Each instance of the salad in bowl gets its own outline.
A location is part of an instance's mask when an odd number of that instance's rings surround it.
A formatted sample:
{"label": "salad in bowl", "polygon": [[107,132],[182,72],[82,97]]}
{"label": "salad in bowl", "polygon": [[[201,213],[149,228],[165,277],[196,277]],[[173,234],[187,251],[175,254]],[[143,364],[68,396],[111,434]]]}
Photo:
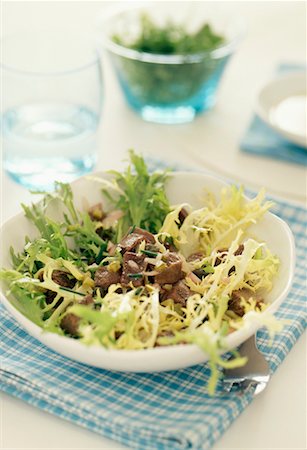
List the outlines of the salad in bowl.
{"label": "salad in bowl", "polygon": [[150,371],[176,369],[208,360],[212,371],[209,392],[214,391],[220,367],[237,367],[247,362],[233,349],[234,358],[228,360],[220,355],[244,341],[262,325],[278,330],[279,326],[272,315],[290,288],[293,272],[294,250],[292,234],[286,224],[268,211],[272,204],[265,200],[263,190],[254,199],[245,199],[242,187],[230,186],[213,177],[201,174],[160,172],[150,173],[142,157],[130,151],[130,165],[123,173],[115,172],[84,177],[71,185],[58,183],[54,192],[45,195],[41,201],[30,206],[23,205],[25,216],[20,215],[7,222],[2,229],[3,252],[2,257],[2,299],[5,305],[26,329],[46,345],[67,356],[102,368],[132,371]]}

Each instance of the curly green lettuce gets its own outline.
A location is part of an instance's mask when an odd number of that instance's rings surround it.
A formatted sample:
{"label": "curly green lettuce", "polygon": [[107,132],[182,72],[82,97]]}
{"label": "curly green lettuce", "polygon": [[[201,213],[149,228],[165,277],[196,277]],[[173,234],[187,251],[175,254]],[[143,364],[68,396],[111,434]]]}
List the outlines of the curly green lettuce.
{"label": "curly green lettuce", "polygon": [[[212,375],[207,389],[212,395],[216,387],[221,368],[239,367],[247,361],[234,351],[234,359],[227,361],[221,354],[227,349],[226,340],[228,334],[247,326],[252,320],[265,324],[273,331],[279,331],[280,326],[271,316],[262,314],[266,307],[265,302],[260,301],[272,288],[280,262],[263,241],[258,241],[250,232],[250,226],[258,222],[272,204],[265,201],[263,190],[251,201],[245,201],[242,188],[232,187],[223,189],[219,201],[209,194],[202,207],[194,211],[188,204],[171,208],[165,194],[165,184],[169,176],[166,172],[150,174],[143,159],[131,151],[130,156],[131,163],[124,173],[113,172],[113,181],[102,181],[102,200],[107,197],[113,209],[122,212],[112,226],[106,225],[99,213],[93,218],[89,212],[79,211],[75,206],[70,185],[58,183],[54,193],[45,195],[40,203],[23,207],[27,217],[37,228],[38,238],[26,239],[23,251],[17,254],[11,248],[12,268],[0,270],[0,277],[8,286],[7,294],[13,305],[27,317],[45,330],[65,335],[60,323],[67,317],[74,317],[77,332],[74,336],[86,345],[96,345],[111,349],[143,350],[161,346],[179,344],[197,344],[208,356]],[[123,257],[116,245],[124,235],[136,226],[154,233],[155,249],[146,249],[144,240],[138,251],[147,258],[155,270],[164,265],[162,257],[169,253],[170,246],[174,247],[182,259],[183,281],[191,292],[184,305],[177,304],[172,298],[160,298],[160,287],[146,274],[144,286],[127,288],[116,282],[103,292],[95,284],[95,273],[103,264],[116,273],[121,266]],[[234,293],[241,294],[240,306],[245,314],[239,315],[229,307]],[[49,208],[55,205],[62,212],[60,221],[56,221],[49,216]],[[183,206],[188,213],[184,221],[179,220]],[[55,279],[59,275],[65,279],[65,285],[60,285]],[[201,253],[199,259],[188,258],[195,253]],[[199,278],[195,274],[199,271],[204,275]],[[249,294],[247,299],[243,294],[247,290]]]}

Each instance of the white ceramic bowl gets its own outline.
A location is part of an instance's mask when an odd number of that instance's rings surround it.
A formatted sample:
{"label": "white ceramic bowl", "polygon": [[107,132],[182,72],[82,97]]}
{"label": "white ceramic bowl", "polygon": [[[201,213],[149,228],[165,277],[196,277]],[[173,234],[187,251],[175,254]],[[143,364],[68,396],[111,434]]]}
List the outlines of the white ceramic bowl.
{"label": "white ceramic bowl", "polygon": [[[21,325],[25,329],[42,343],[59,353],[80,362],[105,369],[136,372],[147,372],[171,370],[190,366],[207,361],[207,356],[196,345],[180,345],[143,350],[109,350],[96,346],[88,347],[77,340],[44,331],[15,309],[5,295],[5,288],[2,286],[1,299],[7,309]],[[258,239],[266,242],[271,250],[280,258],[281,264],[279,272],[275,280],[273,289],[267,297],[271,304],[266,311],[275,312],[289,291],[292,281],[295,263],[295,250],[293,236],[287,224],[276,216],[270,213],[266,213],[264,218],[257,225],[253,226],[252,232]],[[196,208],[201,206],[200,198],[206,188],[219,197],[221,189],[226,184],[219,179],[212,176],[202,174],[178,172],[173,174],[167,184],[167,195],[172,204],[187,202]],[[9,249],[11,244],[17,252],[23,250],[25,234],[31,237],[37,236],[36,230],[30,222],[20,213],[5,223],[1,230],[0,239],[3,244],[1,255],[1,267],[10,267],[10,260]],[[84,199],[88,200],[89,204],[94,204],[101,200],[100,185],[84,177],[71,184],[78,209],[84,206]],[[239,345],[247,339],[260,327],[260,323],[247,323],[242,329],[233,333],[227,337],[227,347],[232,348]],[[60,213],[55,209],[49,213],[56,219]],[[100,173],[96,176],[107,177]]]}
{"label": "white ceramic bowl", "polygon": [[302,147],[307,147],[307,125],[306,116],[307,90],[306,71],[300,71],[294,73],[283,75],[276,78],[265,85],[260,91],[257,98],[256,111],[260,118],[276,131],[288,140]]}

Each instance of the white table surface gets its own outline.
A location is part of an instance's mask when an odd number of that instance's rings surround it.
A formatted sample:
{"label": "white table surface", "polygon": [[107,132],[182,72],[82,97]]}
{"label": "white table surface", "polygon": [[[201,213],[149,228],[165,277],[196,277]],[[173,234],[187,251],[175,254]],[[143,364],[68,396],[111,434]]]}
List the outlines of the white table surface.
{"label": "white table surface", "polygon": [[[236,2],[219,3],[219,8],[230,10],[232,14],[242,16],[247,23],[248,32],[238,51],[229,64],[219,92],[219,101],[213,111],[196,119],[193,123],[179,126],[168,126],[145,123],[126,107],[108,62],[104,62],[106,94],[99,139],[100,144],[98,169],[120,168],[127,149],[132,147],[146,155],[159,157],[174,162],[199,168],[210,169],[253,187],[265,186],[268,191],[299,202],[305,202],[306,188],[306,173],[303,167],[241,153],[238,148],[240,140],[252,115],[255,95],[263,83],[271,77],[277,65],[281,62],[306,63],[306,18],[304,2],[289,2]],[[273,377],[268,388],[244,412],[214,446],[214,450],[247,449],[306,449],[305,425],[306,421],[306,338],[302,337]],[[0,444],[2,449],[88,449],[123,449],[124,447],[32,407],[12,397],[1,394],[1,413]],[[7,1],[2,4],[2,33],[5,34],[28,28],[37,29],[54,26],[63,27],[73,24],[81,29],[92,30],[98,15],[103,14],[117,3],[105,2],[15,2]],[[20,210],[19,202],[28,202],[32,196],[25,190],[13,182],[1,171],[2,186],[1,195],[2,200],[1,221],[5,220]]]}

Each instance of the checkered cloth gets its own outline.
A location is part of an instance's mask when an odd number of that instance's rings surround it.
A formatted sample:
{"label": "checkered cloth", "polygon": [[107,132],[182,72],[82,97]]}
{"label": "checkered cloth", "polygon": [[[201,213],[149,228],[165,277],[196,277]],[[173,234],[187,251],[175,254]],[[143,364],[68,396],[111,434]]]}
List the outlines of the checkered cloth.
{"label": "checkered cloth", "polygon": [[[91,367],[68,359],[50,350],[25,332],[0,304],[2,340],[0,344],[1,366],[0,373],[2,390],[44,410],[115,440],[129,447],[139,449],[209,449],[252,400],[252,394],[248,393],[240,396],[232,393],[224,394],[219,383],[216,397],[209,397],[204,388],[209,376],[209,370],[206,364],[200,365],[177,371],[152,374],[136,374],[112,372]],[[305,310],[306,274],[305,270],[306,240],[305,230],[306,212],[303,208],[284,201],[277,201],[274,211],[290,225],[295,236],[297,249],[297,264],[294,282],[288,298],[284,301],[277,314],[279,318],[288,320],[288,324],[275,339],[273,345],[269,347],[267,333],[262,330],[258,332],[258,345],[269,361],[272,373],[276,370],[305,328]]]}

